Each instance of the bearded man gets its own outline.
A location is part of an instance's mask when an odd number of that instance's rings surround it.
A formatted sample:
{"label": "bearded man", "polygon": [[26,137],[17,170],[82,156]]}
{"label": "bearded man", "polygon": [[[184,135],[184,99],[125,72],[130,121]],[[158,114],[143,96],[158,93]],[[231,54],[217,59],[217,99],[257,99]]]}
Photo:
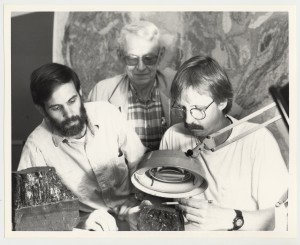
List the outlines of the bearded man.
{"label": "bearded man", "polygon": [[79,198],[81,221],[78,228],[101,231],[102,230],[118,230],[118,224],[125,220],[130,224],[131,207],[136,206],[136,200],[131,196],[132,188],[129,178],[146,149],[135,132],[128,124],[116,107],[106,102],[95,102],[83,103],[81,86],[77,74],[70,68],[61,64],[51,63],[40,67],[32,73],[30,88],[34,104],[44,118],[42,122],[29,136],[24,146],[18,168],[19,171],[30,167],[45,166],[54,167],[62,182]]}

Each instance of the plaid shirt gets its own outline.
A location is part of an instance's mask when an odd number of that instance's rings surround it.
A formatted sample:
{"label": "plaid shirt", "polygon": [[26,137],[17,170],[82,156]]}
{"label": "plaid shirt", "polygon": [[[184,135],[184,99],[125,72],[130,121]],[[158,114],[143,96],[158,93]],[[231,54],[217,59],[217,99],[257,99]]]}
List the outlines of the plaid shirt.
{"label": "plaid shirt", "polygon": [[150,97],[145,100],[139,98],[137,92],[130,82],[130,86],[128,96],[128,111],[127,118],[129,123],[135,130],[144,145],[145,146],[152,150],[158,150],[161,139],[166,129],[166,121],[163,112],[160,97],[159,91],[157,88],[157,82],[155,81],[154,85],[150,93]]}

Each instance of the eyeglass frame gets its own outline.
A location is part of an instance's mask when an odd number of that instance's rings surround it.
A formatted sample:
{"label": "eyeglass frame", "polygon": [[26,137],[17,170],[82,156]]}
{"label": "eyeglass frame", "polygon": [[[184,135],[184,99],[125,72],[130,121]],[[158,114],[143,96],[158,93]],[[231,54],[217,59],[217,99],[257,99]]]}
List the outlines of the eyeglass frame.
{"label": "eyeglass frame", "polygon": [[[152,64],[146,64],[147,62],[145,64],[144,58],[148,56],[148,57],[151,55],[147,54],[142,56],[132,55],[124,55],[124,54],[123,52],[122,57],[124,61],[127,66],[132,66],[136,67],[139,63],[141,59],[143,63],[146,66],[152,66],[156,64],[157,64],[159,57],[161,53],[161,48],[159,48],[159,50],[157,54],[158,55],[154,55],[152,56],[157,58],[156,59],[154,63]],[[127,57],[131,57],[129,56],[136,58],[138,58],[138,60],[136,64],[135,65],[131,65],[127,63],[126,58]]]}
{"label": "eyeglass frame", "polygon": [[[190,115],[195,119],[197,120],[201,120],[205,119],[206,115],[206,111],[215,101],[213,100],[210,104],[201,109],[196,107],[195,108],[191,108],[189,111]],[[182,112],[186,115],[187,111],[187,110],[179,106],[176,107],[174,102],[171,108],[172,109],[176,109],[181,111]],[[195,117],[192,113],[193,110],[196,110],[202,113],[204,116],[201,118],[200,119]]]}

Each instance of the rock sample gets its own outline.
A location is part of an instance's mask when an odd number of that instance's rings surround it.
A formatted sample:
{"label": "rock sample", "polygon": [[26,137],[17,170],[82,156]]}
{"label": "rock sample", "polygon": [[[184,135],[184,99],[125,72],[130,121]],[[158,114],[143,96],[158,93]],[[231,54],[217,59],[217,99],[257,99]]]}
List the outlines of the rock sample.
{"label": "rock sample", "polygon": [[50,167],[34,167],[19,171],[12,172],[12,218],[13,230],[18,231],[64,231],[71,230],[76,226],[79,221],[79,207],[78,198],[71,193],[61,181],[57,175],[54,168]]}
{"label": "rock sample", "polygon": [[184,231],[184,221],[183,216],[181,211],[174,208],[164,206],[156,205],[152,205],[150,206],[145,206],[141,211],[138,220],[137,229],[140,231]]}

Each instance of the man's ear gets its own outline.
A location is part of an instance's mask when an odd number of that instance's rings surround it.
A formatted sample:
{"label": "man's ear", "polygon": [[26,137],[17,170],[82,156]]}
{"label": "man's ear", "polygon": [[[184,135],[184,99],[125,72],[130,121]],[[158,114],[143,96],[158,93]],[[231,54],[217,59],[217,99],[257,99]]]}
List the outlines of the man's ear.
{"label": "man's ear", "polygon": [[46,118],[46,114],[44,108],[43,107],[39,105],[35,105],[35,107],[44,118]]}
{"label": "man's ear", "polygon": [[123,53],[118,47],[117,52],[118,58],[121,59],[123,58],[122,52]]}
{"label": "man's ear", "polygon": [[218,106],[218,107],[220,111],[224,111],[222,110],[225,109],[228,103],[227,99],[224,101],[219,103]]}
{"label": "man's ear", "polygon": [[161,47],[160,50],[159,59],[159,63],[161,61],[165,54],[165,47]]}
{"label": "man's ear", "polygon": [[127,65],[126,64],[124,60],[124,56],[123,52],[119,47],[117,50],[117,54],[120,61],[123,65]]}
{"label": "man's ear", "polygon": [[82,87],[81,89],[80,87],[79,92],[80,97],[82,97]]}

